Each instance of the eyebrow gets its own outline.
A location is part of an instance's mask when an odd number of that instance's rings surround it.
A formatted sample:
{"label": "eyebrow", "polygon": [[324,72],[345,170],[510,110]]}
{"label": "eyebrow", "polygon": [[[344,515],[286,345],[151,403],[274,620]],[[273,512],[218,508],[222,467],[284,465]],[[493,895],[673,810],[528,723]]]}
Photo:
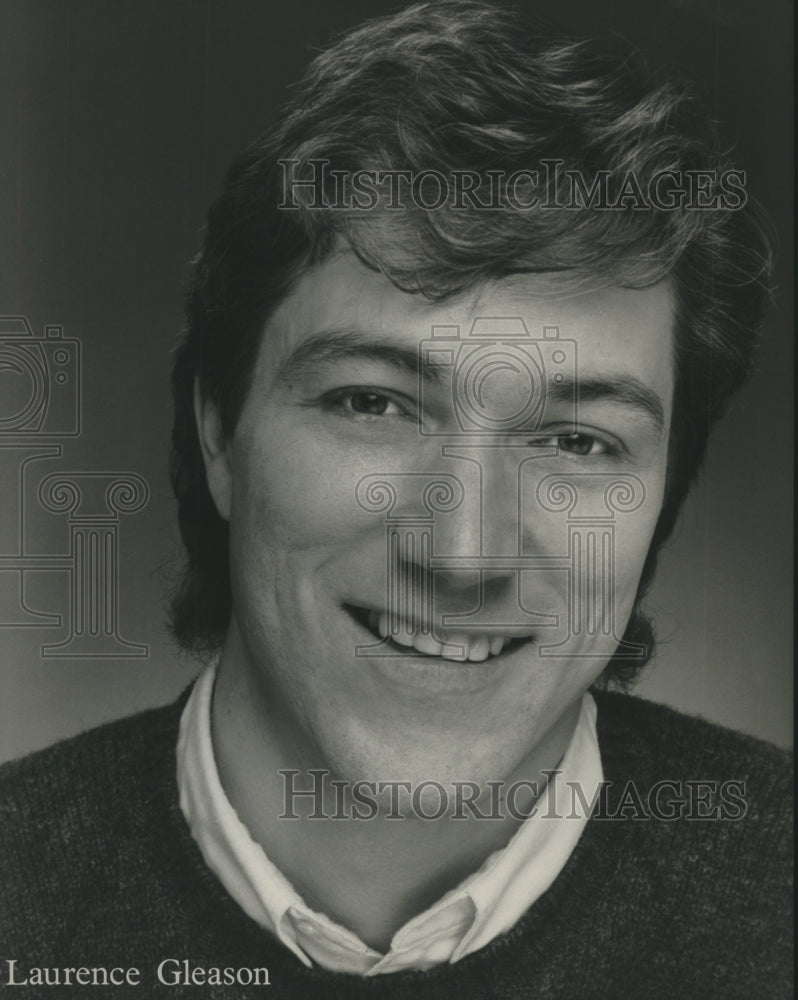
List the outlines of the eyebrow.
{"label": "eyebrow", "polygon": [[665,428],[665,417],[663,405],[659,395],[643,382],[632,376],[622,375],[576,377],[568,377],[557,383],[548,383],[547,394],[553,401],[571,402],[575,395],[579,404],[594,401],[605,402],[631,407],[650,419],[659,434],[663,435]]}
{"label": "eyebrow", "polygon": [[278,377],[285,382],[316,374],[327,365],[349,360],[373,361],[389,365],[405,374],[423,378],[439,384],[443,381],[442,373],[437,368],[420,365],[418,350],[391,343],[377,341],[366,335],[353,331],[325,331],[314,335],[299,344],[279,366]]}
{"label": "eyebrow", "polygon": [[[378,341],[361,332],[344,330],[328,330],[312,335],[297,346],[278,367],[278,378],[288,382],[316,374],[327,365],[349,360],[365,360],[386,364],[406,374],[440,384],[446,380],[441,368],[420,364],[419,350],[392,343]],[[602,375],[576,378],[569,376],[558,382],[548,382],[546,390],[547,397],[554,402],[572,402],[576,396],[579,404],[594,401],[606,402],[633,408],[648,418],[661,436],[665,431],[665,418],[663,404],[657,393],[637,378],[627,375]]]}

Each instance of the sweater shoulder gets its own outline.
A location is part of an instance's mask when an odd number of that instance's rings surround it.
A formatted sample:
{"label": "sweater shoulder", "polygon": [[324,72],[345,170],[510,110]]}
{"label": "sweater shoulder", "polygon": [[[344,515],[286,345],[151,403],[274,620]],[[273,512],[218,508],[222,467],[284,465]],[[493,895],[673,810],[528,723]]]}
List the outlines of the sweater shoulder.
{"label": "sweater shoulder", "polygon": [[596,696],[598,737],[608,795],[594,828],[600,856],[612,858],[612,871],[605,873],[607,883],[616,878],[624,887],[621,906],[634,909],[634,933],[640,935],[641,946],[668,950],[675,967],[701,968],[706,964],[729,975],[730,995],[756,995],[750,978],[773,976],[773,982],[784,983],[791,950],[793,851],[791,755],[767,742],[630,695],[600,693]]}
{"label": "sweater shoulder", "polygon": [[768,742],[661,704],[627,694],[600,692],[595,695],[598,708],[598,730],[602,750],[612,762],[623,757],[636,763],[637,769],[674,770],[673,777],[685,777],[685,771],[712,771],[719,780],[750,776],[762,780],[788,780],[792,771],[792,754]]}
{"label": "sweater shoulder", "polygon": [[80,801],[84,807],[90,807],[94,801],[100,809],[110,795],[124,794],[119,778],[131,778],[147,767],[157,748],[172,737],[176,740],[180,715],[186,694],[173,704],[148,710],[104,724],[0,766],[0,802],[5,820],[13,821],[20,808],[48,803],[52,814],[62,800]]}
{"label": "sweater shoulder", "polygon": [[[605,778],[611,787],[610,796],[616,803],[644,801],[641,813],[658,815],[663,802],[680,800],[679,815],[697,821],[678,824],[680,836],[708,841],[733,839],[752,856],[769,854],[784,864],[791,855],[792,827],[793,755],[767,742],[677,710],[630,695],[600,692],[596,697],[598,709],[597,730]],[[664,831],[671,823],[656,823]],[[730,822],[700,822],[707,819]]]}
{"label": "sweater shoulder", "polygon": [[161,808],[165,774],[174,772],[177,735],[185,693],[176,703],[111,722],[0,767],[0,909],[13,917],[14,926],[5,932],[10,939],[42,913],[49,913],[55,926],[73,905],[90,906],[92,900],[108,899],[120,891],[120,871],[145,867],[140,863],[148,854],[159,825],[153,822],[154,811]]}

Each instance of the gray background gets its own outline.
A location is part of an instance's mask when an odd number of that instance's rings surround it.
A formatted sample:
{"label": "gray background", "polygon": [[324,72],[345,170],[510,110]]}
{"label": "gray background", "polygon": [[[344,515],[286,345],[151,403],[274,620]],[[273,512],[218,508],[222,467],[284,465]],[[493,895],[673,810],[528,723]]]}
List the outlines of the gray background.
{"label": "gray background", "polygon": [[[150,645],[145,659],[43,659],[39,646],[63,637],[57,630],[0,628],[0,759],[13,757],[96,723],[169,700],[193,677],[198,665],[174,651],[163,624],[165,596],[179,556],[173,504],[166,475],[170,349],[182,320],[182,282],[206,211],[230,159],[259,130],[310,57],[338,29],[398,6],[370,0],[336,3],[302,0],[286,5],[238,0],[102,0],[0,2],[0,136],[0,314],[26,314],[36,332],[53,322],[83,343],[83,428],[80,437],[63,442],[62,470],[130,470],[145,477],[152,491],[147,509],[120,522],[120,629],[125,638]],[[783,0],[752,2],[560,0],[536,8],[554,22],[620,30],[647,50],[655,64],[666,64],[698,79],[748,175],[748,187],[767,207],[781,231],[778,306],[768,321],[758,372],[715,434],[706,472],[661,563],[649,604],[659,624],[660,650],[637,692],[788,746],[792,730],[791,646],[792,592],[792,371],[791,6]],[[30,577],[27,597],[42,610],[66,612],[66,577],[60,572]],[[65,552],[64,524],[55,517],[38,526],[34,500],[27,504],[25,529],[39,552]],[[3,552],[13,545],[15,456],[0,450]]]}

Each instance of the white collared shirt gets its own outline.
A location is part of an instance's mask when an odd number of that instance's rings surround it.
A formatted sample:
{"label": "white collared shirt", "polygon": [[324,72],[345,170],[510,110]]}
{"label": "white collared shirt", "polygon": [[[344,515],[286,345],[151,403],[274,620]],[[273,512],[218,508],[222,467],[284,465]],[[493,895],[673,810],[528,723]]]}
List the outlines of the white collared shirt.
{"label": "white collared shirt", "polygon": [[[513,926],[524,912],[546,891],[563,868],[583,832],[603,776],[596,732],[596,705],[590,694],[584,694],[578,721],[564,757],[550,779],[534,814],[523,822],[506,847],[491,854],[481,867],[436,903],[403,925],[395,934],[385,956],[368,946],[354,933],[307,906],[297,892],[249,834],[223,790],[214,758],[211,734],[211,708],[216,669],[214,663],[201,674],[182,713],[177,753],[180,807],[205,860],[232,897],[253,920],[270,931],[306,965],[367,976],[452,963],[481,948]],[[565,788],[579,786],[585,799],[564,795]]]}

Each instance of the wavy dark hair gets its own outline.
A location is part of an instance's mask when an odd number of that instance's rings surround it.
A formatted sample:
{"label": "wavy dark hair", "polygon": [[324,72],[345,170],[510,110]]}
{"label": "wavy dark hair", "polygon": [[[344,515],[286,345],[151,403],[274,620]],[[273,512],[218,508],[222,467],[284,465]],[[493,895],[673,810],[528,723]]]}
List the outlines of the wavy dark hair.
{"label": "wavy dark hair", "polygon": [[[662,543],[667,539],[702,461],[712,425],[752,367],[757,328],[768,298],[770,262],[766,228],[752,206],[639,210],[632,206],[610,211],[459,207],[386,209],[384,200],[371,212],[314,207],[306,188],[296,184],[297,210],[285,210],[285,160],[299,161],[298,180],[313,160],[327,161],[330,170],[453,171],[468,171],[487,182],[553,159],[562,162],[547,191],[530,191],[558,201],[565,170],[590,178],[605,170],[610,190],[618,192],[630,171],[643,188],[659,171],[711,170],[710,204],[725,163],[713,128],[688,85],[654,80],[640,55],[618,37],[603,41],[556,37],[512,8],[471,0],[419,4],[351,31],[315,59],[276,123],[234,162],[208,218],[202,251],[193,263],[187,300],[187,327],[176,351],[172,378],[175,412],[170,469],[188,561],[171,606],[173,634],[184,648],[205,655],[219,646],[228,625],[231,608],[227,524],[218,515],[208,491],[192,406],[193,381],[218,408],[224,433],[231,436],[245,398],[266,322],[301,274],[343,242],[366,264],[406,291],[438,300],[485,280],[522,272],[559,271],[577,281],[586,274],[612,285],[644,287],[669,276],[676,295],[675,392],[665,496],[625,639],[645,646],[649,652],[636,660],[616,657],[607,666],[601,682],[630,683],[653,649],[653,629],[640,607]],[[329,205],[336,197],[329,177],[322,203]]]}

